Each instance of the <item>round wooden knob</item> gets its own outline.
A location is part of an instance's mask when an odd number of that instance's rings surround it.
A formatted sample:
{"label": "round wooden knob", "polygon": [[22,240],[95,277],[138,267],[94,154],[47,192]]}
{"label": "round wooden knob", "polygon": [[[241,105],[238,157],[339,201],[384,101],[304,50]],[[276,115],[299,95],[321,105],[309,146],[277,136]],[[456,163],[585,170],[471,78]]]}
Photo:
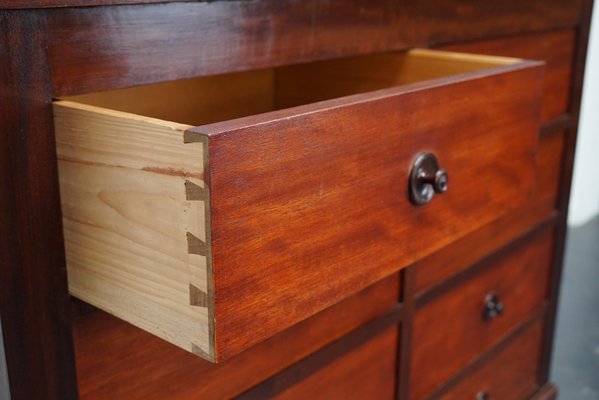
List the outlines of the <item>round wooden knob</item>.
{"label": "round wooden knob", "polygon": [[433,198],[435,193],[441,194],[447,191],[449,180],[448,174],[445,170],[440,168],[439,163],[435,155],[426,151],[417,155],[413,163],[410,173],[408,190],[411,202],[415,205],[422,205],[430,202]]}
{"label": "round wooden knob", "polygon": [[493,293],[489,293],[485,298],[484,302],[484,306],[482,315],[484,320],[487,321],[494,319],[498,316],[503,314],[504,310],[504,305],[500,300],[497,294]]}
{"label": "round wooden knob", "polygon": [[475,400],[491,400],[491,395],[486,391],[482,390],[478,392],[475,397]]}

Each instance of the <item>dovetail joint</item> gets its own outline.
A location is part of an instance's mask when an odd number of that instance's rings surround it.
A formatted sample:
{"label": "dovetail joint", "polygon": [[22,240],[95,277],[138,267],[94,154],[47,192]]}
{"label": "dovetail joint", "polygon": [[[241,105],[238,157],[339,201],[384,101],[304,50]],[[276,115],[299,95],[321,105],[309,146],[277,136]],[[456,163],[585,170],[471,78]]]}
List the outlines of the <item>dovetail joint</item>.
{"label": "dovetail joint", "polygon": [[207,294],[191,283],[189,286],[190,300],[190,305],[195,306],[203,307],[207,307]]}
{"label": "dovetail joint", "polygon": [[207,254],[207,248],[206,243],[191,233],[187,232],[188,249],[188,253],[191,254],[206,256]]}
{"label": "dovetail joint", "polygon": [[183,136],[184,142],[185,143],[196,143],[203,142],[205,137],[205,136],[199,133],[194,132],[190,131],[185,131]]}
{"label": "dovetail joint", "polygon": [[207,196],[207,190],[204,188],[188,180],[185,181],[186,200],[190,201],[201,200],[206,200]]}

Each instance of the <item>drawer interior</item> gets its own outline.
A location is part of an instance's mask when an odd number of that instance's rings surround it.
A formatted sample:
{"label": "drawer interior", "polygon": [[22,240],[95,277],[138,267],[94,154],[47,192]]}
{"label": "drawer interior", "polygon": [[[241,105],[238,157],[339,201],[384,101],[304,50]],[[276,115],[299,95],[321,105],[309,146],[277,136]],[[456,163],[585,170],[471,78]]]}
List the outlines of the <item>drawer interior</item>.
{"label": "drawer interior", "polygon": [[264,69],[195,78],[69,97],[65,99],[85,104],[191,125],[202,125],[340,97],[466,73],[519,62],[519,59],[420,49],[414,49],[409,51],[375,54]]}

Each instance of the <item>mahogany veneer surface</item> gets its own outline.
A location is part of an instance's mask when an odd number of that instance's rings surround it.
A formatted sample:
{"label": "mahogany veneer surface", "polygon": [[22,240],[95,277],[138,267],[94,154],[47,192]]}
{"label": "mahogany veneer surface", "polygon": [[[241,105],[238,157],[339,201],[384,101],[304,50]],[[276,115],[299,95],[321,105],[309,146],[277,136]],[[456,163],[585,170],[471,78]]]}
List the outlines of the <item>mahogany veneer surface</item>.
{"label": "mahogany veneer surface", "polygon": [[[187,95],[187,88],[177,82],[159,87],[169,101],[144,103],[144,96],[160,95],[158,88],[138,88],[71,98],[55,104],[58,152],[70,290],[76,296],[212,361],[223,361],[394,272],[442,248],[525,204],[534,195],[539,102],[542,64],[532,61],[415,49],[406,53],[389,53],[306,64],[244,74],[198,79],[190,88],[223,103],[231,96],[231,112],[243,117],[192,127],[178,122],[202,123],[231,117],[203,107],[204,97]],[[407,179],[414,158],[423,151],[434,152],[450,176],[451,190],[422,207],[415,207],[409,200]],[[253,84],[223,91],[222,98],[206,82],[244,82],[246,75]],[[181,113],[172,104],[185,103],[189,97],[200,100],[198,108]],[[255,98],[250,107],[242,102],[245,86]],[[266,112],[245,117],[263,104]],[[168,118],[171,109],[174,120],[156,120],[149,117]]]}
{"label": "mahogany veneer surface", "polygon": [[129,398],[162,399],[166,397],[186,399],[195,399],[199,396],[207,398],[228,398],[238,394],[366,322],[384,314],[396,305],[399,298],[399,276],[396,274],[372,286],[282,333],[223,363],[215,364],[205,361],[131,325],[102,312],[97,311],[79,318],[74,325],[74,336],[77,360],[80,393],[81,399],[100,399]]}
{"label": "mahogany veneer surface", "polygon": [[325,367],[315,372],[310,376],[273,397],[277,399],[351,399],[394,399],[395,391],[395,381],[397,374],[397,359],[398,327],[393,327],[374,337],[357,348],[340,357]]}
{"label": "mahogany veneer surface", "polygon": [[[534,312],[540,310],[545,301],[549,284],[549,273],[553,231],[545,230],[516,250],[495,262],[485,270],[445,293],[440,295],[417,310],[414,317],[410,399],[423,399],[432,393],[434,389],[470,362],[478,355],[520,324],[531,318]],[[482,316],[485,297],[492,293],[496,294],[505,307],[503,314],[491,320],[484,320]]]}
{"label": "mahogany veneer surface", "polygon": [[[517,1],[474,3],[458,0],[419,1],[403,3],[384,0],[371,2],[366,10],[361,1],[306,2],[293,0],[277,2],[224,2],[55,9],[51,10],[0,11],[2,67],[0,74],[7,102],[1,113],[2,126],[0,182],[5,193],[0,200],[2,231],[9,240],[1,242],[2,271],[0,303],[13,398],[75,399],[77,386],[73,371],[66,292],[55,159],[49,106],[52,97],[204,75],[418,46],[433,46],[468,41],[458,46],[503,49],[510,55],[527,48],[525,57],[549,59],[542,113],[549,126],[566,110],[570,115],[558,130],[566,133],[546,136],[540,144],[539,165],[552,166],[540,172],[540,192],[547,201],[535,200],[521,209],[418,261],[416,279],[422,298],[431,301],[431,293],[444,293],[445,280],[536,226],[555,223],[557,229],[548,312],[537,384],[542,386],[534,399],[554,399],[557,390],[546,383],[554,312],[565,231],[568,197],[592,0]],[[80,319],[74,326],[80,394],[86,398],[113,398],[115,393],[127,398],[166,395],[194,398],[203,390],[216,396],[219,392],[193,372],[205,371],[204,362],[131,326],[99,312]],[[286,355],[275,351],[283,360],[254,377],[253,372],[265,359],[251,356],[219,377],[243,376],[232,391],[241,391],[287,366]],[[533,327],[474,373],[477,379],[491,376],[486,368],[534,338]],[[329,320],[320,322],[322,336],[315,342],[326,343],[370,318],[364,316],[336,331],[327,326],[338,317],[324,312]],[[114,0],[66,0],[58,5],[70,6],[114,4]],[[56,6],[49,1],[14,1],[2,8]],[[468,377],[454,388],[470,395],[474,389]],[[297,353],[296,361],[320,346],[312,342]],[[359,302],[347,308],[347,315],[353,315],[364,306]],[[250,353],[251,349],[222,366],[210,367],[219,370]],[[137,371],[153,379],[141,383]],[[557,186],[559,191],[556,211],[553,195]],[[377,310],[381,311],[393,302],[391,297]],[[522,368],[532,362],[528,352]],[[565,150],[560,162],[558,155],[560,146]],[[336,371],[352,370],[338,364]],[[398,363],[411,359],[404,353]],[[529,384],[530,370],[523,371]],[[530,241],[530,233],[518,240]],[[485,382],[497,383],[494,377]]]}
{"label": "mahogany veneer surface", "polygon": [[223,1],[176,4],[83,8],[48,11],[49,58],[53,68],[52,77],[56,95],[60,96],[218,73],[244,70],[407,48],[425,44],[439,44],[539,31],[574,27],[579,21],[583,0],[550,0],[486,2],[475,3],[447,0],[427,0],[404,2],[389,0],[370,0],[366,9],[362,0],[335,0],[322,3],[293,0],[277,1]]}
{"label": "mahogany veneer surface", "polygon": [[512,37],[478,41],[449,45],[441,48],[454,51],[471,52],[481,54],[489,54],[538,60],[546,61],[546,68],[544,82],[541,121],[544,123],[558,117],[567,112],[570,98],[570,79],[573,71],[574,53],[576,42],[576,32],[572,30],[561,31],[524,35]]}
{"label": "mahogany veneer surface", "polygon": [[461,399],[475,399],[478,393],[488,393],[491,399],[514,400],[521,400],[528,399],[538,387],[537,378],[540,357],[543,325],[540,320],[529,327],[496,355],[492,357],[482,366],[459,382],[439,398],[444,400]]}

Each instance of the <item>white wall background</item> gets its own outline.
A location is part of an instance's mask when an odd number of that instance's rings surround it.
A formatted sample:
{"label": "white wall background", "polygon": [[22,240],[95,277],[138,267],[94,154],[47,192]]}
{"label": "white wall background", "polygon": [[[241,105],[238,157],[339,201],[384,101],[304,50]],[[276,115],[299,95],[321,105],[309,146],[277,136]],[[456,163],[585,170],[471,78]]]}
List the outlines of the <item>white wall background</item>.
{"label": "white wall background", "polygon": [[577,226],[584,224],[599,214],[599,8],[599,3],[595,0],[595,9],[593,15],[587,55],[583,93],[572,185],[568,221],[570,225]]}

